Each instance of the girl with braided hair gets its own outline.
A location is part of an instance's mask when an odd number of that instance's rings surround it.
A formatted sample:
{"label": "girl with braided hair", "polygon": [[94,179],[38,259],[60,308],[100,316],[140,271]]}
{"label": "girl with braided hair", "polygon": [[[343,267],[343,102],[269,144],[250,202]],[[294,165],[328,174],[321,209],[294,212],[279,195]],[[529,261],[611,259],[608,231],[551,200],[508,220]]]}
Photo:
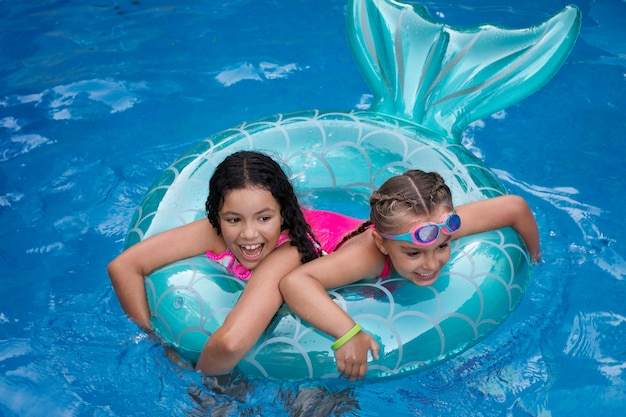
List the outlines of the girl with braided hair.
{"label": "girl with braided hair", "polygon": [[223,325],[208,339],[196,365],[197,369],[208,374],[221,374],[231,371],[256,342],[283,302],[278,287],[279,280],[287,273],[301,264],[318,257],[320,250],[300,207],[292,185],[278,163],[265,154],[251,151],[240,151],[229,156],[217,166],[209,184],[209,195],[206,201],[206,218],[152,236],[130,247],[114,259],[108,266],[109,275],[123,310],[145,331],[151,333],[150,314],[146,296],[144,277],[159,268],[175,261],[206,253],[208,257],[224,265],[230,273],[248,282],[239,300],[227,316]]}
{"label": "girl with braided hair", "polygon": [[393,271],[417,285],[424,286],[434,283],[451,256],[450,241],[460,237],[510,226],[519,233],[535,261],[540,259],[538,228],[533,214],[523,197],[507,195],[465,204],[454,208],[450,189],[438,173],[412,170],[386,181],[370,198],[370,219],[344,238],[332,253],[298,267],[281,279],[279,287],[285,301],[301,318],[320,330],[337,339],[333,345],[338,371],[351,380],[362,378],[367,371],[367,354],[370,349],[374,358],[378,358],[379,346],[375,340],[360,328],[346,312],[331,299],[326,290],[350,284],[365,278],[386,277]]}

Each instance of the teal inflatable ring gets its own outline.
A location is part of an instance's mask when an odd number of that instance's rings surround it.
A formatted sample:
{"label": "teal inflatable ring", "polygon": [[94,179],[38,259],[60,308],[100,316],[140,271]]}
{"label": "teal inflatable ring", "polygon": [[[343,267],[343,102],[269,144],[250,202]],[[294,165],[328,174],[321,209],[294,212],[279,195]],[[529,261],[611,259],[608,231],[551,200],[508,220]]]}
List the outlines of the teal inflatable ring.
{"label": "teal inflatable ring", "polygon": [[[365,112],[309,112],[279,115],[223,131],[203,141],[173,163],[157,180],[140,204],[127,235],[125,247],[158,233],[203,217],[209,180],[217,164],[237,150],[260,150],[274,157],[290,176],[304,206],[367,219],[369,195],[388,178],[413,168],[440,172],[452,190],[455,205],[506,194],[502,182],[461,144],[461,133],[469,123],[512,105],[539,89],[554,75],[572,49],[580,27],[580,12],[570,5],[548,20],[531,28],[510,30],[487,25],[459,29],[435,22],[421,5],[405,5],[394,0],[349,0],[347,19],[348,38],[357,62],[372,91],[372,104]],[[366,280],[329,292],[336,302],[377,339],[381,347],[380,359],[368,361],[368,377],[388,377],[414,371],[464,351],[492,332],[518,305],[531,276],[531,260],[518,235],[509,228],[454,240],[450,261],[434,286],[419,287],[397,276],[385,279]],[[164,341],[193,363],[205,344],[238,300],[245,283],[223,271],[221,266],[202,256],[176,262],[146,276],[145,283],[152,324]],[[331,339],[300,320],[285,306],[280,309],[263,336],[237,367],[248,376],[299,379],[338,377]]]}
{"label": "teal inflatable ring", "polygon": [[[445,144],[435,136],[412,125],[363,113],[327,113],[309,112],[271,118],[228,130],[199,144],[169,167],[146,195],[133,221],[126,242],[127,246],[154,234],[203,217],[208,181],[217,165],[231,152],[246,149],[262,150],[277,159],[289,174],[304,206],[367,218],[369,194],[388,178],[414,167],[441,173],[452,190],[456,205],[506,193],[500,181],[462,146]],[[494,330],[518,304],[528,283],[531,261],[515,231],[504,229],[460,239],[454,242],[451,259],[438,281],[431,287],[419,287],[399,277],[363,281],[330,292],[338,304],[379,341],[382,350],[379,360],[370,362],[368,375],[380,377],[395,375],[420,368],[462,351]],[[218,328],[237,300],[245,284],[205,257],[201,256],[174,263],[151,274],[145,280],[153,327],[166,342],[192,361],[196,360],[209,335]],[[284,306],[278,313],[263,337],[238,366],[246,375],[294,379],[334,377],[338,375],[331,345],[333,340],[304,323]]]}

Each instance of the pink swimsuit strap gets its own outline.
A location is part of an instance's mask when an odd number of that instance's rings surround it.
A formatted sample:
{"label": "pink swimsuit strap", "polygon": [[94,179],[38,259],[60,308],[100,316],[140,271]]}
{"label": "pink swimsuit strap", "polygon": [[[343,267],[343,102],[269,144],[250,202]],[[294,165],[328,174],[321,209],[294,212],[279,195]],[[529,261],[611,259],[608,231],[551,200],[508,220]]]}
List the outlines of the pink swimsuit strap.
{"label": "pink swimsuit strap", "polygon": [[[239,262],[231,251],[227,248],[224,252],[217,254],[210,251],[205,254],[210,259],[217,262],[227,269],[231,273],[236,277],[243,280],[247,280],[250,276],[251,272]],[[282,233],[277,242],[277,248],[290,239],[288,233]]]}
{"label": "pink swimsuit strap", "polygon": [[385,257],[385,263],[383,269],[380,274],[380,277],[383,278],[387,278],[390,276],[391,266],[390,262],[389,257],[387,254]]}

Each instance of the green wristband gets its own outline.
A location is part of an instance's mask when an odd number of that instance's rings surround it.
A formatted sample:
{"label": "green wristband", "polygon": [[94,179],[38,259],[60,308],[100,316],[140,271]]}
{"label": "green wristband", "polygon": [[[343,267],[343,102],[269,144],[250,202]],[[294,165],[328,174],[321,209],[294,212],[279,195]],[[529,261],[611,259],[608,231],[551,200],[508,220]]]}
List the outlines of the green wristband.
{"label": "green wristband", "polygon": [[340,348],[358,333],[360,332],[362,328],[361,328],[360,324],[356,323],[354,327],[352,328],[346,333],[334,342],[331,346],[332,349],[336,351],[336,350]]}

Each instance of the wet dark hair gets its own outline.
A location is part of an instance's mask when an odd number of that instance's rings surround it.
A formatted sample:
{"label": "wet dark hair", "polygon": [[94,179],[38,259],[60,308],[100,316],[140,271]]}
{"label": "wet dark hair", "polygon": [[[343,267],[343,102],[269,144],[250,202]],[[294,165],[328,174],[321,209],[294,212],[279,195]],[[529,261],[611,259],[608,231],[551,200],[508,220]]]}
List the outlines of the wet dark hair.
{"label": "wet dark hair", "polygon": [[378,190],[373,192],[370,198],[370,219],[362,224],[355,230],[342,239],[336,248],[340,247],[347,240],[365,231],[372,223],[378,232],[390,234],[404,232],[396,229],[405,222],[407,215],[428,216],[442,206],[449,211],[453,211],[452,192],[438,172],[426,172],[419,170],[411,170],[399,175],[395,176],[387,180]]}
{"label": "wet dark hair", "polygon": [[319,251],[311,239],[315,239],[310,227],[305,220],[304,216],[291,183],[279,164],[270,157],[262,153],[254,151],[240,151],[230,155],[216,167],[215,171],[209,182],[209,194],[205,205],[207,218],[221,236],[221,227],[219,221],[219,211],[223,205],[225,195],[230,191],[246,188],[250,186],[268,190],[279,204],[283,221],[282,230],[288,230],[292,246],[296,246],[301,255],[301,261],[305,263],[319,257]]}

